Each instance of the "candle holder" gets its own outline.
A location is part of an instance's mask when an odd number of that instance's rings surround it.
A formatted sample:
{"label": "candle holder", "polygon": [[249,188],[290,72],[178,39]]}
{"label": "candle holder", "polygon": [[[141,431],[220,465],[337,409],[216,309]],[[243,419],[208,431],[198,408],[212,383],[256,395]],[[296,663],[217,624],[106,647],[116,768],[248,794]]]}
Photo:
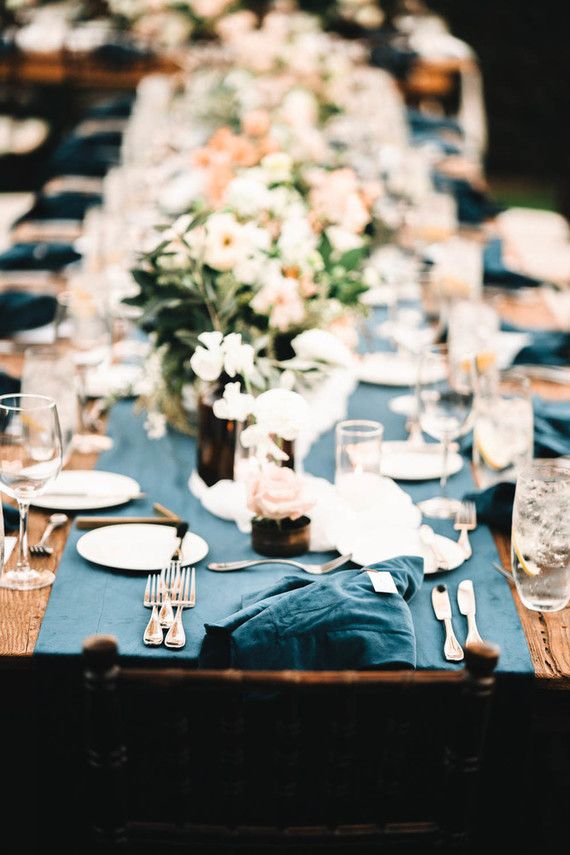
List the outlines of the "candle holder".
{"label": "candle holder", "polygon": [[267,518],[253,518],[252,523],[252,529],[251,538],[252,548],[259,554],[270,557],[291,557],[301,555],[309,550],[310,538],[310,519],[306,516],[302,516],[296,520],[288,519],[275,520]]}

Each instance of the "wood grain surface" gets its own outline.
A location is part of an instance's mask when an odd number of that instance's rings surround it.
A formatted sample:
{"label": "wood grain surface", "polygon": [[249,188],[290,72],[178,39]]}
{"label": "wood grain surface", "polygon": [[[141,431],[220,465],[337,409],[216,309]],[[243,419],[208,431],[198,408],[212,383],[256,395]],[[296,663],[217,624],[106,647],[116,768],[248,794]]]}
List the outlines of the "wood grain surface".
{"label": "wood grain surface", "polygon": [[[570,691],[570,607],[555,613],[539,613],[530,611],[521,604],[516,591],[511,589],[529,646],[537,680],[547,687]],[[29,667],[51,589],[27,592],[17,592],[0,589],[0,667]],[[502,314],[514,322],[529,326],[556,327],[558,323],[538,293],[526,299],[494,299]],[[69,525],[55,531],[50,541],[54,548],[54,554],[47,558],[33,560],[56,572],[69,531]],[[570,400],[570,388],[543,382],[532,384],[537,393],[546,397]],[[38,540],[49,516],[49,512],[31,511],[30,516],[30,544]],[[95,466],[96,455],[82,455],[74,453],[67,468],[84,469]],[[0,356],[0,368],[17,376],[20,372],[21,356]],[[508,536],[495,536],[499,553],[505,567],[510,570],[510,544]],[[10,564],[16,561],[13,553]]]}

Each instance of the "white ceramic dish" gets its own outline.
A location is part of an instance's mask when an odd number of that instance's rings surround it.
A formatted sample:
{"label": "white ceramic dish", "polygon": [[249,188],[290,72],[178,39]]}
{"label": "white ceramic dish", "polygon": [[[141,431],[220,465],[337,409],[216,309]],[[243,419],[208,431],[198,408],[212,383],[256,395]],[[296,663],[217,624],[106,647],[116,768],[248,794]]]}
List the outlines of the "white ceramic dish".
{"label": "white ceramic dish", "polygon": [[66,470],[61,472],[45,493],[34,500],[32,504],[38,508],[74,511],[90,510],[117,506],[127,503],[134,496],[138,495],[141,490],[139,483],[130,477],[110,472],[94,470]]}
{"label": "white ceramic dish", "polygon": [[[382,444],[381,466],[383,475],[397,480],[420,481],[440,478],[442,474],[443,464],[442,446],[438,444],[429,444],[429,451],[411,447],[408,442],[400,441],[389,441]],[[463,458],[457,452],[449,452],[447,472],[448,476],[454,475],[463,468]]]}
{"label": "white ceramic dish", "polygon": [[[357,367],[358,379],[362,382],[380,385],[398,387],[415,386],[418,378],[418,359],[410,359],[393,352],[377,352],[364,355]],[[437,367],[437,372],[429,379],[432,383],[445,377],[444,372]],[[424,382],[428,382],[427,375]]]}
{"label": "white ceramic dish", "polygon": [[[176,544],[176,527],[150,524],[117,524],[94,529],[83,535],[77,543],[77,549],[80,555],[87,560],[98,565],[115,569],[142,572],[157,571],[168,565]],[[205,540],[190,531],[184,538],[182,549],[182,565],[195,564],[207,555],[209,547]]]}

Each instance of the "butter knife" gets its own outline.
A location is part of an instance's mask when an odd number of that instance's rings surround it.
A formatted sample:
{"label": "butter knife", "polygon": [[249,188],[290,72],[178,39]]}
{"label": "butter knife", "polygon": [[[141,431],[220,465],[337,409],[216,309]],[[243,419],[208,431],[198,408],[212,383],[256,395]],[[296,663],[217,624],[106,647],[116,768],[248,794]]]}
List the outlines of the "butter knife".
{"label": "butter knife", "polygon": [[470,579],[461,581],[458,587],[457,594],[458,605],[461,614],[467,617],[468,627],[468,632],[466,640],[466,644],[477,643],[483,643],[477,627],[475,618],[476,610],[476,603],[473,583]]}
{"label": "butter knife", "polygon": [[451,605],[446,584],[439,584],[432,589],[432,604],[436,618],[444,623],[446,636],[444,646],[444,656],[449,661],[461,661],[464,657],[463,651],[454,633],[452,624],[451,611]]}

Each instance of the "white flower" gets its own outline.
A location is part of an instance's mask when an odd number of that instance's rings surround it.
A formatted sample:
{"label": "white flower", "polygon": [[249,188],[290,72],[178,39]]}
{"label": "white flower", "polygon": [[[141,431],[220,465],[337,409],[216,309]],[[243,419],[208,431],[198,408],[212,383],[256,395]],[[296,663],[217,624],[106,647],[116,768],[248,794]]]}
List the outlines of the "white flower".
{"label": "white flower", "polygon": [[241,216],[247,217],[256,215],[267,208],[268,200],[268,190],[266,185],[260,179],[250,175],[247,174],[238,176],[231,181],[226,190],[224,197],[224,201]]}
{"label": "white flower", "polygon": [[241,434],[240,441],[244,448],[254,449],[256,456],[261,460],[271,457],[275,460],[286,461],[290,458],[276,443],[262,426],[255,424],[247,427]]}
{"label": "white flower", "polygon": [[216,417],[221,419],[232,420],[243,422],[252,411],[254,400],[253,396],[240,391],[241,387],[239,382],[225,384],[223,397],[215,401],[213,405],[213,410]]}
{"label": "white flower", "polygon": [[161,209],[170,214],[178,214],[185,210],[188,210],[197,199],[203,196],[205,184],[204,174],[198,169],[174,176],[162,189],[158,197],[158,203]]}
{"label": "white flower", "polygon": [[334,250],[341,254],[363,246],[364,242],[361,236],[345,229],[340,226],[331,226],[326,229],[326,233]]}
{"label": "white flower", "polygon": [[296,392],[280,388],[273,388],[256,397],[253,411],[256,421],[256,425],[267,433],[278,436],[286,440],[295,440],[299,434],[308,417],[308,406],[304,398]]}
{"label": "white flower", "polygon": [[311,329],[301,333],[292,340],[291,345],[298,358],[303,360],[323,362],[328,364],[346,367],[352,364],[353,358],[349,349],[338,337],[327,331],[318,329]]}
{"label": "white flower", "polygon": [[204,332],[197,338],[207,346],[203,347],[198,345],[190,360],[191,367],[195,374],[201,379],[207,382],[211,382],[218,379],[224,367],[224,354],[221,346],[223,338],[221,332]]}
{"label": "white flower", "polygon": [[232,333],[227,335],[224,339],[222,348],[224,356],[224,370],[231,378],[237,375],[248,376],[254,371],[254,349],[252,345],[242,343],[241,334],[237,333]]}
{"label": "white flower", "polygon": [[311,228],[310,224],[306,218],[292,218],[287,220],[282,224],[281,233],[278,242],[278,248],[283,261],[287,264],[303,266],[304,263],[314,251],[316,247],[317,239]]}
{"label": "white flower", "polygon": [[211,215],[206,224],[205,262],[211,267],[220,271],[228,271],[249,255],[249,243],[243,228],[232,213],[219,213]]}
{"label": "white flower", "polygon": [[291,181],[292,177],[292,171],[293,165],[291,157],[286,152],[275,152],[265,156],[261,161],[261,165],[267,176],[269,183],[285,183]]}
{"label": "white flower", "polygon": [[161,413],[155,410],[148,412],[144,425],[148,438],[155,440],[162,438],[166,433],[166,417]]}

